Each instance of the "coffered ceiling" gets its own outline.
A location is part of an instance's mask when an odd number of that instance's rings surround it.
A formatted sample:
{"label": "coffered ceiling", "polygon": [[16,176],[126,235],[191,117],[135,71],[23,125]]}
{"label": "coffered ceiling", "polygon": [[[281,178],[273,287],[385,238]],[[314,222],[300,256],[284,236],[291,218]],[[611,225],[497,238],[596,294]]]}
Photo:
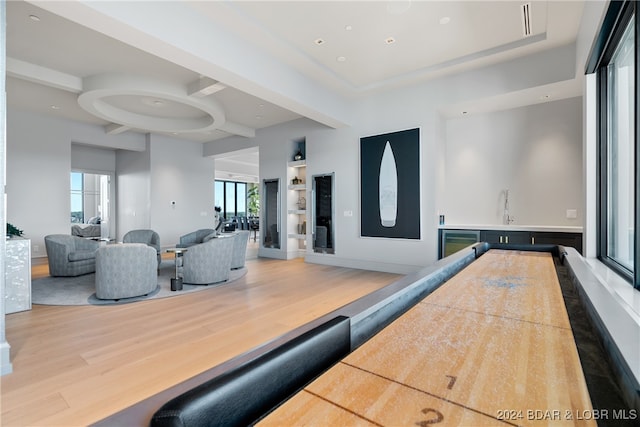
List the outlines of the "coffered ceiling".
{"label": "coffered ceiling", "polygon": [[153,132],[201,142],[212,141],[231,135],[252,137],[258,129],[304,117],[335,127],[349,124],[349,101],[372,92],[419,82],[572,43],[579,29],[583,1],[393,1],[119,1],[115,2],[7,1],[7,101],[9,106],[104,126],[105,132]]}

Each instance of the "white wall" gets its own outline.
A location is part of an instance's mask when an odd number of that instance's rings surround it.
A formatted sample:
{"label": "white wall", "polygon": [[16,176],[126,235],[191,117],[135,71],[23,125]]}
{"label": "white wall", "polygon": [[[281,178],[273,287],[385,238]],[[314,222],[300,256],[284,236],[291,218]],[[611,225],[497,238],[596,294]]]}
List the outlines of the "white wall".
{"label": "white wall", "polygon": [[30,238],[33,256],[45,256],[44,236],[50,234],[70,234],[70,180],[71,158],[71,135],[69,122],[44,116],[21,112],[9,108],[7,112],[7,220],[25,232],[25,237]]}
{"label": "white wall", "polygon": [[[583,166],[584,171],[583,186],[585,219],[584,217],[583,255],[588,258],[595,258],[597,254],[597,230],[596,226],[597,212],[597,164],[596,160],[598,156],[596,138],[597,131],[596,127],[597,119],[596,99],[597,85],[595,75],[589,75],[584,77],[583,88]],[[578,47],[576,58],[578,70],[583,71],[587,63],[594,39],[598,33],[608,6],[608,2],[586,2],[576,43]]]}
{"label": "white wall", "polygon": [[[9,109],[7,113],[7,220],[24,231],[26,236],[32,240],[32,257],[46,256],[43,237],[49,234],[70,234],[70,174],[72,164],[95,171],[116,170],[117,231],[115,236],[119,241],[128,230],[139,228],[154,228],[160,234],[163,247],[177,244],[179,235],[198,228],[213,227],[213,184],[214,168],[212,159],[203,157],[202,144],[169,138],[153,137],[132,133],[107,135],[101,127]],[[168,200],[177,200],[176,209],[169,209]],[[78,142],[103,147],[99,148],[78,146]],[[130,145],[135,151],[119,149]]]}
{"label": "white wall", "polygon": [[[203,143],[185,141],[167,137],[150,135],[150,151],[151,155],[150,220],[151,228],[161,233],[161,245],[165,247],[176,246],[181,235],[202,228],[214,228],[214,191],[215,161],[211,158],[203,157]],[[177,202],[173,206],[172,201]]]}
{"label": "white wall", "polygon": [[[147,135],[147,149],[143,152],[118,151],[117,158],[118,226],[118,240],[121,240],[125,233],[134,229],[153,229],[159,233],[162,247],[171,247],[178,243],[180,236],[197,229],[214,227],[214,177],[215,173],[214,160],[203,156],[203,144],[155,135]],[[170,203],[175,200],[175,205]]]}
{"label": "white wall", "polygon": [[[575,46],[569,45],[543,53],[428,82],[421,85],[380,93],[359,101],[355,107],[357,120],[352,126],[351,135],[342,137],[343,131],[334,131],[335,135],[324,134],[325,143],[332,142],[340,153],[334,151],[328,164],[333,164],[344,155],[349,161],[343,165],[347,179],[338,185],[339,191],[346,191],[347,204],[336,208],[338,213],[355,205],[353,218],[345,218],[338,215],[336,228],[347,232],[336,237],[336,258],[342,258],[347,264],[391,271],[404,272],[433,263],[437,258],[437,231],[438,215],[443,208],[439,198],[443,192],[450,193],[446,181],[446,175],[449,168],[449,160],[446,156],[448,137],[439,111],[446,106],[484,97],[499,95],[511,91],[571,78],[575,72],[573,57]],[[357,221],[359,211],[357,198],[359,193],[358,170],[358,143],[360,137],[415,127],[421,128],[421,183],[420,194],[416,197],[421,197],[422,241],[409,241],[389,239],[360,239]],[[579,109],[575,120],[572,114],[566,123],[580,135]],[[580,195],[580,180],[566,184],[577,186],[571,190]],[[496,131],[484,125],[483,130],[488,137]],[[572,161],[580,171],[580,152]],[[552,197],[556,197],[557,187],[550,189]],[[311,152],[308,156],[308,163],[313,164],[313,157]],[[527,133],[538,132],[532,129],[523,131]],[[490,170],[483,173],[491,175],[495,170]],[[558,116],[563,117],[565,112],[560,112]],[[538,223],[538,217],[531,220]],[[440,182],[444,175],[445,183]]]}
{"label": "white wall", "polygon": [[[437,222],[435,204],[436,160],[432,154],[438,150],[437,140],[433,136],[435,110],[431,110],[431,117],[423,110],[410,103],[397,112],[392,111],[399,106],[393,102],[390,107],[393,118],[386,117],[387,109],[379,108],[370,109],[370,104],[360,105],[368,113],[363,115],[364,124],[340,129],[331,129],[306,119],[302,119],[258,131],[255,139],[260,147],[260,180],[277,178],[281,179],[281,195],[286,198],[287,170],[286,162],[293,159],[292,142],[304,137],[306,141],[307,179],[315,174],[335,173],[335,255],[307,254],[306,260],[313,262],[367,269],[406,273],[433,262],[437,256]],[[416,189],[416,197],[422,197],[422,239],[417,241],[398,239],[361,238],[359,196],[360,181],[359,146],[361,137],[421,126],[421,149],[422,163],[421,192]],[[297,240],[283,239],[280,251],[261,248],[260,255],[281,258],[290,258],[297,254]],[[284,198],[281,207],[282,229],[289,229],[287,221],[292,220],[286,213]],[[373,111],[382,118],[373,128],[369,122]],[[401,103],[407,100],[402,94],[398,97]],[[344,212],[351,212],[353,216],[347,216]]]}
{"label": "white wall", "polygon": [[[286,181],[286,161],[290,159],[291,141],[306,137],[307,175],[334,172],[336,189],[335,255],[307,254],[307,261],[360,268],[406,273],[434,262],[437,258],[438,214],[445,210],[450,190],[448,185],[449,167],[458,168],[458,156],[448,152],[450,134],[456,127],[447,123],[440,115],[442,108],[464,102],[574,78],[575,72],[575,45],[568,45],[538,54],[413,86],[376,93],[353,101],[352,109],[354,120],[349,127],[331,129],[307,120],[300,120],[258,131],[255,140],[260,148],[260,178],[279,178]],[[525,213],[521,220],[533,224],[565,225],[562,216],[566,207],[581,209],[580,102],[578,98],[566,104],[577,108],[564,108],[559,104],[547,103],[531,110],[505,112],[504,121],[519,120],[508,125],[509,131],[494,125],[502,113],[470,118],[480,135],[452,136],[457,151],[474,147],[480,137],[485,143],[482,155],[489,159],[500,155],[505,149],[504,142],[515,139],[517,145],[509,148],[513,160],[518,161],[527,172],[517,184],[523,193],[570,203],[562,208],[562,215],[539,210],[528,217]],[[420,127],[421,143],[421,180],[415,185],[416,197],[421,197],[421,222],[422,238],[418,240],[360,238],[359,143],[361,137],[402,130]],[[571,177],[540,188],[538,184],[544,171],[534,167],[551,152],[569,164],[565,166]],[[485,200],[492,197],[493,187],[481,191],[477,200],[489,211],[495,211],[495,200]],[[497,168],[483,168],[484,179],[501,186],[503,172]],[[260,255],[286,258],[294,251],[289,246],[295,242],[288,241],[279,253],[261,249]],[[500,223],[492,217],[486,220],[475,215],[463,217],[460,210],[452,208],[451,215],[459,215],[461,221],[476,223],[480,221]],[[215,152],[211,147],[219,144],[232,147],[239,137],[208,143],[205,152]],[[552,121],[554,126],[538,125],[536,120]],[[281,207],[283,222],[288,220],[284,202]],[[467,185],[463,193],[468,194],[474,190]],[[352,212],[354,216],[346,216],[344,212]],[[575,195],[575,202],[568,195]],[[498,144],[488,144],[497,140]]]}
{"label": "white wall", "polygon": [[595,73],[585,77],[583,105],[583,127],[584,131],[583,144],[583,154],[584,175],[583,179],[584,211],[583,255],[588,258],[597,258],[597,228],[598,206],[597,201],[598,183],[597,159],[598,155],[597,140],[597,107],[596,103],[597,81]]}
{"label": "white wall", "polygon": [[116,152],[116,170],[117,218],[116,226],[117,240],[121,241],[126,232],[136,229],[147,229],[151,228],[150,213],[150,158],[149,143],[147,140],[145,151],[139,152],[120,150]]}
{"label": "white wall", "polygon": [[116,151],[112,149],[108,149],[88,146],[76,144],[72,144],[71,151],[71,168],[74,170],[90,173],[107,174],[115,174],[116,166]]}
{"label": "white wall", "polygon": [[[582,226],[584,198],[582,187],[582,98],[578,97],[504,111],[448,120],[446,128],[445,186],[446,190],[441,213],[446,215],[446,224],[501,224],[504,204],[503,190],[510,189],[510,214],[515,217],[515,225]],[[578,215],[576,219],[566,219],[566,209],[576,209]]]}
{"label": "white wall", "polygon": [[[5,197],[6,171],[6,93],[5,89],[6,63],[6,2],[0,2],[0,185],[3,189],[0,193],[0,226],[4,228],[6,223]],[[6,340],[5,327],[5,306],[3,297],[3,301],[0,305],[0,375],[11,373],[13,368],[10,359],[10,346]],[[0,240],[0,295],[5,295],[5,239]]]}
{"label": "white wall", "polygon": [[[281,249],[259,248],[259,255],[285,259],[297,257],[298,251],[298,241],[294,239],[286,239],[286,232],[290,227],[288,220],[295,220],[288,217],[286,198],[288,194],[287,186],[288,182],[287,167],[287,162],[293,160],[294,150],[293,151],[294,141],[298,141],[302,138],[306,138],[307,158],[309,155],[310,137],[318,129],[324,130],[329,129],[324,126],[307,119],[299,119],[280,126],[259,130],[258,135],[255,139],[259,145],[260,159],[259,173],[261,186],[264,179],[280,179],[280,193],[282,202],[280,206],[281,228]],[[261,207],[265,206],[265,200],[261,200]],[[311,175],[307,167],[307,177]],[[261,187],[261,197],[263,192]],[[291,196],[297,197],[297,194]]]}
{"label": "white wall", "polygon": [[[25,231],[25,236],[31,239],[33,257],[46,256],[43,237],[49,234],[70,234],[70,174],[72,167],[72,158],[76,166],[97,171],[115,170],[112,148],[129,146],[137,150],[144,146],[144,135],[132,133],[108,136],[100,126],[94,126],[22,111],[9,107],[7,113],[7,220]],[[76,143],[86,144],[93,143],[108,148],[102,151],[76,145]],[[77,148],[72,155],[72,145]]]}

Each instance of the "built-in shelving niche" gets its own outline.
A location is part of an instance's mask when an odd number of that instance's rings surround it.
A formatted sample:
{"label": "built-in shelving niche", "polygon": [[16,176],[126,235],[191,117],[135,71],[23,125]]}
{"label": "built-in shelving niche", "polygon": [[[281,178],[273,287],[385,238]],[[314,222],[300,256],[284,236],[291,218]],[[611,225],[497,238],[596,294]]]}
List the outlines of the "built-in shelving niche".
{"label": "built-in shelving niche", "polygon": [[302,138],[292,142],[292,148],[290,157],[287,163],[287,236],[289,240],[288,247],[290,252],[297,250],[297,257],[302,257],[306,254],[308,231],[309,193],[307,183],[307,178],[306,139]]}

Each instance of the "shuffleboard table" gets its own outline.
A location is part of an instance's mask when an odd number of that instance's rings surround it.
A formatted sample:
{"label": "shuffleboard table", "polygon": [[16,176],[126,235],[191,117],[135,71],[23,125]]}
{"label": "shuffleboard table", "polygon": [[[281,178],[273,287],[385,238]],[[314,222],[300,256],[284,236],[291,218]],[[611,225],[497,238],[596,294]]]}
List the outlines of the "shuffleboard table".
{"label": "shuffleboard table", "polygon": [[259,422],[258,426],[419,426],[442,425],[465,426],[595,426],[597,416],[593,410],[554,265],[551,253],[491,249],[327,371]]}

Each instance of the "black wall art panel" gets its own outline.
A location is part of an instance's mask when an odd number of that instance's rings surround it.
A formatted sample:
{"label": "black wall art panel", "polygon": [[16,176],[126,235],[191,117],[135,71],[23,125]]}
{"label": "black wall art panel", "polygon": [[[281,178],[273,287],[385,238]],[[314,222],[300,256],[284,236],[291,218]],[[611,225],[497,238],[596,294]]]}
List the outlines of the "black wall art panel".
{"label": "black wall art panel", "polygon": [[418,128],[408,130],[360,138],[361,174],[361,237],[380,237],[414,239],[420,239],[420,133]]}

